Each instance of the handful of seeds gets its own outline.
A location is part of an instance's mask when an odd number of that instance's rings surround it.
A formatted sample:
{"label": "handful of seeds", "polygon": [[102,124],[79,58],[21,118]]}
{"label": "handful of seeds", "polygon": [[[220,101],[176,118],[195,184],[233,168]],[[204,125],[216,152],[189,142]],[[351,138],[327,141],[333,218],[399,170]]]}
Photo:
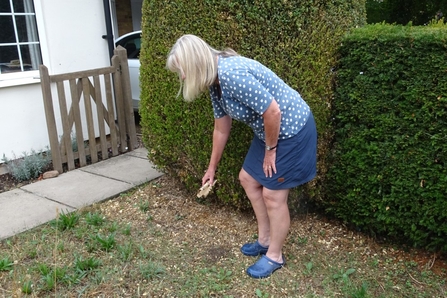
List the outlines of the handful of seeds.
{"label": "handful of seeds", "polygon": [[207,197],[207,196],[210,192],[217,181],[216,179],[213,183],[214,184],[210,184],[210,182],[208,181],[200,188],[198,193],[197,196],[198,198]]}

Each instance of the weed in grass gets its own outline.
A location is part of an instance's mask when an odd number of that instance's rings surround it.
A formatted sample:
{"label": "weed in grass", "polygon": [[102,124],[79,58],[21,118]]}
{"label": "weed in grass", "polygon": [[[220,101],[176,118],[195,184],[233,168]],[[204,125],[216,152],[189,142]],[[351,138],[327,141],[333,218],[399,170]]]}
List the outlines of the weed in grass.
{"label": "weed in grass", "polygon": [[160,264],[149,260],[146,264],[140,263],[139,267],[141,275],[148,280],[160,277],[165,274],[165,268]]}
{"label": "weed in grass", "polygon": [[107,236],[103,236],[100,234],[95,235],[93,238],[93,240],[96,245],[100,250],[109,251],[115,247],[116,243],[115,234],[111,233],[113,234],[111,234]]}
{"label": "weed in grass", "polygon": [[90,280],[93,284],[98,285],[104,282],[105,280],[104,274],[101,270],[97,270],[92,273],[92,274],[89,278],[89,282]]}
{"label": "weed in grass", "polygon": [[130,241],[129,243],[123,245],[119,245],[117,246],[117,250],[119,253],[119,258],[124,261],[129,261],[132,257],[133,245]]}
{"label": "weed in grass", "polygon": [[134,193],[131,191],[127,191],[129,192],[122,193],[118,196],[125,198],[125,197],[129,197]]}
{"label": "weed in grass", "polygon": [[153,216],[149,214],[148,213],[146,220],[149,222],[153,220]]}
{"label": "weed in grass", "polygon": [[35,247],[31,248],[28,252],[28,255],[27,255],[29,259],[34,259],[36,258],[38,254],[37,253],[37,249]]}
{"label": "weed in grass", "polygon": [[109,232],[114,233],[119,229],[119,224],[115,221],[111,223],[109,227],[108,225],[108,228],[107,228]]}
{"label": "weed in grass", "polygon": [[77,297],[83,297],[88,296],[85,293],[85,292],[89,287],[89,285],[86,286],[78,290],[76,290],[77,294],[78,294]]}
{"label": "weed in grass", "polygon": [[47,237],[47,235],[52,233],[53,231],[52,226],[51,228],[51,224],[50,226],[43,226],[42,229],[41,237],[43,238]]}
{"label": "weed in grass", "polygon": [[86,215],[85,219],[88,224],[91,225],[96,226],[100,226],[105,222],[105,218],[98,213],[94,213],[88,212]]}
{"label": "weed in grass", "polygon": [[153,188],[160,188],[161,186],[161,184],[157,182],[152,182],[150,183]]}
{"label": "weed in grass", "polygon": [[51,268],[46,264],[40,263],[36,265],[35,270],[41,274],[42,275],[46,275],[50,274],[51,270]]}
{"label": "weed in grass", "polygon": [[266,287],[270,287],[271,285],[271,281],[268,279],[262,279],[258,282],[263,286]]}
{"label": "weed in grass", "polygon": [[52,274],[55,278],[56,281],[64,281],[65,277],[66,279],[67,272],[67,268],[65,267],[56,267],[52,272]]}
{"label": "weed in grass", "polygon": [[142,247],[141,243],[138,247],[139,252],[141,257],[144,259],[148,258],[149,254],[144,247],[143,245]]}
{"label": "weed in grass", "polygon": [[57,245],[57,251],[61,252],[61,253],[65,251],[65,246],[64,242],[59,242]]}
{"label": "weed in grass", "polygon": [[372,260],[371,264],[372,266],[377,268],[378,267],[380,262],[379,259],[375,258],[376,259]]}
{"label": "weed in grass", "polygon": [[433,276],[433,273],[434,272],[425,270],[421,272],[421,277],[426,278]]}
{"label": "weed in grass", "polygon": [[[192,290],[196,291],[199,289],[200,296],[209,297],[211,294],[221,292],[229,288],[233,274],[233,272],[229,270],[222,268],[217,269],[215,265],[210,268],[206,267],[199,270],[198,272],[199,274],[190,280],[186,281],[187,286]],[[202,284],[205,283],[205,286]]]}
{"label": "weed in grass", "polygon": [[13,269],[13,267],[14,263],[7,257],[3,257],[5,258],[0,259],[0,271],[9,271]]}
{"label": "weed in grass", "polygon": [[76,270],[83,271],[89,271],[97,268],[101,265],[101,261],[100,260],[93,257],[87,258],[88,259],[83,259],[82,256],[78,256],[76,257],[75,258],[74,265]]}
{"label": "weed in grass", "polygon": [[82,279],[91,271],[87,271],[77,270],[75,272],[68,274],[65,275],[63,280],[64,284],[71,285],[73,285],[81,283]]}
{"label": "weed in grass", "polygon": [[339,273],[334,274],[333,277],[334,280],[340,280],[340,279],[344,281],[345,282],[349,282],[349,276],[355,272],[356,270],[352,268],[351,268],[344,271],[342,268],[339,272]]}
{"label": "weed in grass", "polygon": [[69,284],[70,278],[67,278],[67,268],[54,268],[54,270],[50,270],[48,273],[47,270],[48,269],[43,266],[39,268],[43,271],[41,272],[47,272],[43,274],[42,281],[42,289],[46,291],[52,291],[56,286],[58,282],[64,282]]}
{"label": "weed in grass", "polygon": [[219,280],[224,281],[228,281],[230,280],[233,273],[231,270],[226,270],[222,268],[217,272],[216,276]]}
{"label": "weed in grass", "polygon": [[308,238],[306,237],[298,237],[298,239],[297,239],[299,244],[307,244],[308,240]]}
{"label": "weed in grass", "polygon": [[55,278],[51,272],[43,276],[42,279],[43,286],[42,284],[42,289],[48,291],[49,291],[53,290],[56,284],[56,282]]}
{"label": "weed in grass", "polygon": [[131,233],[131,224],[129,224],[131,223],[127,224],[123,230],[123,234],[127,236],[129,236]]}
{"label": "weed in grass", "polygon": [[149,202],[147,201],[140,201],[138,205],[140,211],[144,212],[142,213],[147,213],[149,210]]}
{"label": "weed in grass", "polygon": [[74,237],[78,240],[83,242],[90,237],[90,235],[97,232],[97,231],[89,229],[88,227],[82,226],[83,227],[79,227],[73,230]]}
{"label": "weed in grass", "polygon": [[265,298],[269,297],[268,293],[263,293],[260,289],[256,289],[255,291],[256,297],[263,298]]}
{"label": "weed in grass", "polygon": [[205,268],[199,271],[200,273],[204,275],[204,281],[205,279],[207,284],[206,289],[201,291],[201,296],[208,296],[212,293],[221,292],[228,288],[228,287],[231,282],[231,278],[233,274],[232,270],[227,270],[223,268],[218,269],[214,266],[210,268]]}
{"label": "weed in grass", "polygon": [[79,215],[75,212],[69,213],[68,211],[66,212],[62,211],[56,219],[51,221],[50,224],[58,229],[58,230],[62,231],[74,228],[77,224],[79,221]]}
{"label": "weed in grass", "polygon": [[22,285],[21,289],[22,293],[27,294],[31,294],[32,292],[32,286],[33,286],[31,281],[24,281],[22,284]]}
{"label": "weed in grass", "polygon": [[366,282],[362,283],[361,287],[357,289],[353,289],[349,291],[348,295],[346,295],[347,297],[356,298],[367,298],[368,296],[368,286]]}
{"label": "weed in grass", "polygon": [[405,262],[406,266],[410,268],[416,268],[418,265],[418,263],[413,260]]}
{"label": "weed in grass", "polygon": [[311,262],[309,262],[305,264],[305,268],[306,268],[304,272],[302,272],[306,275],[311,275],[311,272],[313,268],[313,263]]}

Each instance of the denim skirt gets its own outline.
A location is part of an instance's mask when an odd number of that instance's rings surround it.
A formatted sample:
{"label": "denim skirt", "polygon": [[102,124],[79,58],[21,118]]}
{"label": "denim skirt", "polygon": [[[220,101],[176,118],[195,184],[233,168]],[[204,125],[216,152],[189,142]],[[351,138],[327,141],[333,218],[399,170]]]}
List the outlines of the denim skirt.
{"label": "denim skirt", "polygon": [[317,153],[317,132],[314,118],[311,113],[306,123],[296,136],[286,139],[282,139],[278,141],[276,152],[276,164],[277,174],[273,173],[273,177],[266,177],[263,170],[263,164],[265,153],[265,142],[261,140],[255,135],[248,152],[243,165],[243,169],[259,183],[263,186],[271,190],[288,189],[301,185],[313,179],[316,175]]}

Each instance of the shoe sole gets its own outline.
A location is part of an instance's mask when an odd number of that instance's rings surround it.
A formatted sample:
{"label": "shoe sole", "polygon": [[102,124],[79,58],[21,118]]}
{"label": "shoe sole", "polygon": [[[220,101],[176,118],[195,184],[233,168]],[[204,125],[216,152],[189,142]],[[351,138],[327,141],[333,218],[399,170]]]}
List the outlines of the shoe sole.
{"label": "shoe sole", "polygon": [[257,276],[252,274],[247,271],[246,273],[251,277],[255,279],[261,279],[270,277],[274,272],[284,267],[284,265],[282,266],[277,268],[272,271],[269,275],[265,276]]}
{"label": "shoe sole", "polygon": [[[270,274],[263,276],[259,275],[255,275],[255,274],[249,272],[249,270],[250,268],[247,269],[246,272],[249,276],[255,279],[259,279],[266,278],[270,277],[274,272],[282,268],[286,265],[286,260],[284,254],[283,256],[283,263],[281,264],[277,264],[280,265],[280,266],[274,269],[270,272]],[[271,262],[275,263],[275,262],[271,260],[266,256],[265,255],[266,260],[267,258],[269,262]]]}
{"label": "shoe sole", "polygon": [[260,252],[256,254],[252,254],[245,252],[242,250],[241,249],[241,253],[246,256],[251,256],[255,257],[260,255],[264,255],[268,252],[267,251],[263,252]]}

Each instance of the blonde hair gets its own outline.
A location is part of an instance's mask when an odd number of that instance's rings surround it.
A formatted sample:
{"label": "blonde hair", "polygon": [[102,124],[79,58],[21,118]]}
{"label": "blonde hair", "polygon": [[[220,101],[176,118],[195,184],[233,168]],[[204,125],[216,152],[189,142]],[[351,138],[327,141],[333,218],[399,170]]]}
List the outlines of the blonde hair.
{"label": "blonde hair", "polygon": [[202,39],[194,35],[182,35],[176,42],[169,53],[167,59],[166,66],[170,71],[175,72],[179,75],[180,85],[179,96],[183,88],[183,96],[186,101],[191,101],[198,97],[203,92],[216,81],[217,75],[217,56],[221,55],[226,57],[239,55],[234,50],[230,49],[223,51],[216,50],[210,46]]}

